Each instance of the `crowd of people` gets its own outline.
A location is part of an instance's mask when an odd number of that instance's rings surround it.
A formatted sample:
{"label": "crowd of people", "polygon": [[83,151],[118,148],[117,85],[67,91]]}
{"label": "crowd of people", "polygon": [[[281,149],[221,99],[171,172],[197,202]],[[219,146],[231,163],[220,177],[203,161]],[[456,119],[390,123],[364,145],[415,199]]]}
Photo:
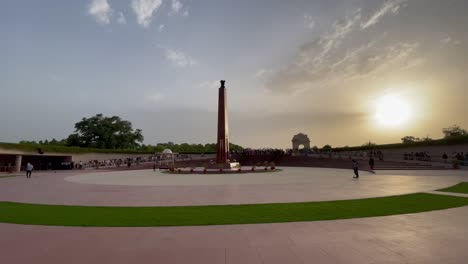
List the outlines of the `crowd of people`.
{"label": "crowd of people", "polygon": [[287,150],[271,148],[254,149],[249,148],[238,151],[238,150],[229,151],[231,155],[235,154],[234,155],[238,154],[254,156],[252,155],[264,155],[279,154],[283,154],[292,153],[292,150]]}
{"label": "crowd of people", "polygon": [[86,162],[81,161],[73,163],[72,164],[72,168],[77,169],[95,168],[106,167],[117,167],[124,166],[131,167],[133,163],[134,164],[138,165],[138,164],[152,161],[156,158],[151,156],[152,157],[132,157],[115,159],[97,160],[90,160]]}
{"label": "crowd of people", "polygon": [[[457,161],[462,165],[468,165],[468,152],[452,152],[451,157],[452,161]],[[449,157],[445,152],[442,157],[443,158],[446,163]]]}
{"label": "crowd of people", "polygon": [[431,161],[431,157],[428,152],[411,152],[409,153],[405,152],[404,155],[404,160],[412,160],[427,161]]}

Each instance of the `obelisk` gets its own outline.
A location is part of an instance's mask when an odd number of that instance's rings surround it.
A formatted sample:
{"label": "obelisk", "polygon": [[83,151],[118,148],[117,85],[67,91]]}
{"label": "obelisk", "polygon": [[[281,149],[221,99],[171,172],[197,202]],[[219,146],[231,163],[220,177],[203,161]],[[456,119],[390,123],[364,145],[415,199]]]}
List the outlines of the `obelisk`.
{"label": "obelisk", "polygon": [[228,129],[228,125],[227,102],[227,97],[226,93],[225,80],[221,80],[221,86],[219,89],[218,112],[218,124],[217,143],[216,150],[217,148],[216,161],[219,164],[227,164],[229,160],[229,150]]}

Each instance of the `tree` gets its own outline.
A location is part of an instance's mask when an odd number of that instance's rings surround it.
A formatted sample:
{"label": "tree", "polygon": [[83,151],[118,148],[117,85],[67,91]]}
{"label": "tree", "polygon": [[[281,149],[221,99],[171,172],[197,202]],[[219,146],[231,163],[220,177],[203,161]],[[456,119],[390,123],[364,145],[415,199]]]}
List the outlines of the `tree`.
{"label": "tree", "polygon": [[19,144],[30,144],[34,145],[39,144],[35,141],[21,140],[20,142],[19,140]]}
{"label": "tree", "polygon": [[406,143],[411,143],[415,142],[420,141],[420,139],[413,136],[406,136],[400,139],[403,141],[401,142],[405,144]]}
{"label": "tree", "polygon": [[428,136],[427,136],[424,138],[420,139],[420,141],[427,142],[433,141],[433,139]]}
{"label": "tree", "polygon": [[332,148],[332,146],[327,144],[328,145],[323,146],[322,149],[323,150],[331,150]]}
{"label": "tree", "polygon": [[229,149],[232,151],[242,151],[243,149],[243,147],[239,145],[237,145],[233,143],[229,143]]}
{"label": "tree", "polygon": [[464,129],[457,125],[453,125],[453,126],[447,128],[443,128],[442,133],[443,131],[444,137],[445,138],[449,138],[453,137],[464,136],[468,135],[468,132]]}
{"label": "tree", "polygon": [[366,147],[375,147],[377,144],[370,141],[365,143],[361,146]]}
{"label": "tree", "polygon": [[140,129],[133,130],[131,122],[124,120],[117,116],[106,117],[101,114],[98,114],[89,118],[84,118],[79,122],[75,124],[75,133],[71,134],[67,139],[67,146],[74,146],[107,149],[131,149],[136,148],[139,146],[138,142],[142,143],[144,138]]}

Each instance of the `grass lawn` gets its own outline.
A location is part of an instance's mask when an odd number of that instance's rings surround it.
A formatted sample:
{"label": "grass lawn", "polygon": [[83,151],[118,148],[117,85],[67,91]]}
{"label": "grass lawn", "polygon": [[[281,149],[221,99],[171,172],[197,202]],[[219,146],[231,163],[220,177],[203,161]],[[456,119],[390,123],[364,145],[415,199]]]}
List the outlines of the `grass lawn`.
{"label": "grass lawn", "polygon": [[461,193],[468,194],[468,182],[464,182],[457,184],[453,186],[446,188],[437,190],[437,191],[446,192]]}
{"label": "grass lawn", "polygon": [[404,195],[365,199],[334,201],[290,203],[238,205],[153,207],[101,207],[30,204],[10,202],[0,202],[0,222],[23,224],[71,226],[184,226],[265,223],[343,219],[401,214],[422,212],[464,206],[468,205],[468,198],[421,193]]}
{"label": "grass lawn", "polygon": [[0,178],[6,178],[19,176],[21,175],[0,175]]}

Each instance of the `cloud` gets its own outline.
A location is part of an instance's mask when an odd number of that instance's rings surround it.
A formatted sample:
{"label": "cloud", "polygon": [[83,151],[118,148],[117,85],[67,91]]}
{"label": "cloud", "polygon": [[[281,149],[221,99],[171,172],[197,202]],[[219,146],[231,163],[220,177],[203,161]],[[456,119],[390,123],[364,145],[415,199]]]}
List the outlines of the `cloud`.
{"label": "cloud", "polygon": [[304,23],[304,24],[307,28],[312,29],[315,27],[315,20],[314,22],[313,18],[310,14],[306,13],[305,13],[303,17]]}
{"label": "cloud", "polygon": [[121,12],[119,12],[119,15],[117,21],[119,24],[126,24],[127,22],[125,17],[123,13]]}
{"label": "cloud", "polygon": [[162,5],[162,0],[132,0],[132,2],[131,6],[137,17],[137,23],[144,27],[148,27],[151,24],[153,13],[157,12],[158,8]]}
{"label": "cloud", "polygon": [[179,0],[172,0],[172,6],[171,4],[172,11],[173,13],[177,13],[182,9],[183,5]]}
{"label": "cloud", "polygon": [[195,88],[200,89],[208,89],[219,88],[220,86],[220,82],[219,80],[215,80],[213,81],[205,81],[200,83],[195,86]]}
{"label": "cloud", "polygon": [[197,62],[190,57],[179,51],[174,50],[172,49],[166,48],[165,51],[166,58],[174,64],[175,66],[180,67],[186,67],[193,66],[197,64]]}
{"label": "cloud", "polygon": [[88,13],[96,18],[99,23],[105,24],[109,24],[110,22],[110,18],[112,15],[113,11],[109,4],[108,4],[107,0],[93,0],[90,4],[88,8]]}
{"label": "cloud", "polygon": [[255,78],[259,78],[263,77],[268,74],[274,72],[270,69],[269,69],[261,68],[263,69],[259,69],[255,74],[254,73],[252,77]]}
{"label": "cloud", "polygon": [[159,93],[151,93],[153,94],[149,94],[144,98],[150,103],[156,103],[161,102],[164,98],[165,96],[163,94]]}
{"label": "cloud", "polygon": [[189,15],[189,11],[187,10],[185,10],[183,14],[184,17],[188,17]]}
{"label": "cloud", "polygon": [[460,40],[456,40],[451,38],[452,37],[446,37],[448,38],[444,38],[440,40],[440,46],[441,48],[446,46],[449,45],[458,45],[462,42]]}
{"label": "cloud", "polygon": [[295,59],[287,68],[277,73],[273,78],[271,88],[278,87],[276,88],[295,90],[294,83],[302,82],[305,77],[312,75],[321,75],[328,65],[331,65],[330,58],[334,53],[332,51],[338,47],[346,36],[352,31],[361,18],[361,9],[357,9],[349,15],[342,19],[337,20],[330,31],[324,33],[317,39],[307,43],[301,46]]}
{"label": "cloud", "polygon": [[402,4],[408,0],[388,0],[386,1],[385,1],[381,8],[370,16],[367,20],[361,23],[361,29],[365,29],[378,23],[380,19],[388,13],[397,14]]}
{"label": "cloud", "polygon": [[158,31],[161,32],[164,30],[165,26],[164,24],[160,24],[158,27]]}
{"label": "cloud", "polygon": [[[338,20],[331,26],[330,30],[324,32],[317,38],[302,45],[291,63],[284,68],[276,72],[269,81],[268,86],[270,90],[293,93],[313,89],[336,87],[341,87],[348,80],[354,80],[362,78],[372,78],[384,69],[391,71],[413,68],[425,64],[426,60],[422,57],[414,58],[420,46],[418,41],[397,41],[384,31],[380,36],[370,36],[364,29],[380,22],[383,16],[388,13],[396,13],[406,0],[386,1],[379,10],[368,15],[361,9],[357,9]],[[307,13],[303,18],[310,19]],[[259,77],[263,72],[258,72]]]}

